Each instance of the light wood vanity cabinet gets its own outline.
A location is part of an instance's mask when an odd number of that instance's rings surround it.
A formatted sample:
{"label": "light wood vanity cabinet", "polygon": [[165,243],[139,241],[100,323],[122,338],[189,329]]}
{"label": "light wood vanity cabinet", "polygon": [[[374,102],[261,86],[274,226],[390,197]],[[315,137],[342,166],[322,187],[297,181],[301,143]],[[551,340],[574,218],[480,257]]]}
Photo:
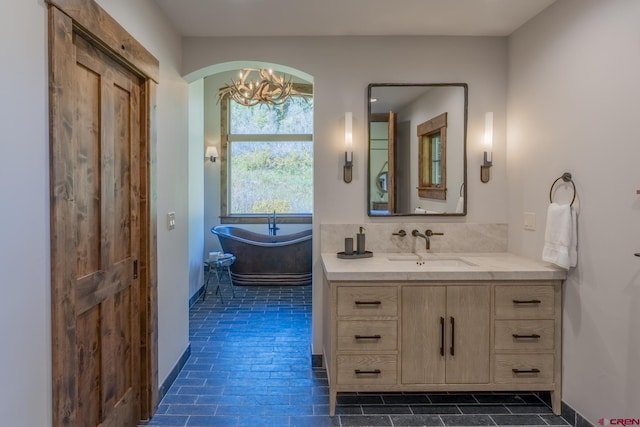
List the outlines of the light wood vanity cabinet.
{"label": "light wood vanity cabinet", "polygon": [[402,312],[401,376],[403,384],[436,384],[489,383],[490,348],[490,287],[483,285],[453,286],[401,286]]}
{"label": "light wood vanity cabinet", "polygon": [[329,376],[330,394],[330,413],[335,414],[336,393],[364,391],[374,392],[411,391],[437,392],[450,391],[552,391],[553,413],[560,414],[561,366],[561,281],[441,282],[328,282],[325,277],[324,308],[324,357]]}

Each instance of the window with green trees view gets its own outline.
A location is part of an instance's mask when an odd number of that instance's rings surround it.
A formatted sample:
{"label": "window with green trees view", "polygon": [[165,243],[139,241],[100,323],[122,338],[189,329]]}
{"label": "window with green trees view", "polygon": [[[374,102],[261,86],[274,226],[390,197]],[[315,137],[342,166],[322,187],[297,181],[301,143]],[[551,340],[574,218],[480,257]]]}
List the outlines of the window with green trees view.
{"label": "window with green trees view", "polygon": [[275,211],[279,214],[311,214],[313,207],[313,99],[309,97],[292,96],[283,105],[271,106],[260,105],[251,107],[242,106],[234,101],[229,100],[229,132],[227,136],[227,213],[231,215],[254,214],[269,214]]}

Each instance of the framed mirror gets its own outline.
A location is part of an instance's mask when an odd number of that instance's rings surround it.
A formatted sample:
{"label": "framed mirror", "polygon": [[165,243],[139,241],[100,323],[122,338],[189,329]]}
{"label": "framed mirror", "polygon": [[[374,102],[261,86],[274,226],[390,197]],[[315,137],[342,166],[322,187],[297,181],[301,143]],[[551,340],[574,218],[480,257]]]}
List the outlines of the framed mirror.
{"label": "framed mirror", "polygon": [[468,87],[465,83],[442,84],[403,84],[382,83],[367,85],[369,155],[368,160],[368,216],[446,215],[451,216],[466,216],[466,146]]}

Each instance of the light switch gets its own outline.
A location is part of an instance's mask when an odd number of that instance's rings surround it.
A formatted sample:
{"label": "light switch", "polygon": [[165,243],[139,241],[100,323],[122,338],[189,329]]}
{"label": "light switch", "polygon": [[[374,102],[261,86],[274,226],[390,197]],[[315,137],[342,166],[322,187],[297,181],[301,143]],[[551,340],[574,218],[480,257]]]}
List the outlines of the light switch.
{"label": "light switch", "polygon": [[167,215],[167,229],[169,230],[173,230],[175,227],[175,212],[169,212]]}
{"label": "light switch", "polygon": [[524,212],[524,229],[526,230],[530,230],[532,231],[536,229],[536,217],[535,213],[529,212]]}

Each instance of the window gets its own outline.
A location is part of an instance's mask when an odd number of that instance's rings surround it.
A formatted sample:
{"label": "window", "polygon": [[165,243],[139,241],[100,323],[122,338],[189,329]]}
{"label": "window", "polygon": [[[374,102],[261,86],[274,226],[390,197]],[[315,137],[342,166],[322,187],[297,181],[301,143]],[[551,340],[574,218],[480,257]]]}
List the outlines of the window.
{"label": "window", "polygon": [[293,216],[310,216],[313,210],[313,98],[293,96],[280,106],[263,106],[245,107],[229,99],[225,100],[227,107],[222,109],[222,125],[223,140],[226,144],[226,154],[222,164],[223,179],[222,184],[222,217],[240,217],[263,216],[276,211],[281,218],[282,214]]}

